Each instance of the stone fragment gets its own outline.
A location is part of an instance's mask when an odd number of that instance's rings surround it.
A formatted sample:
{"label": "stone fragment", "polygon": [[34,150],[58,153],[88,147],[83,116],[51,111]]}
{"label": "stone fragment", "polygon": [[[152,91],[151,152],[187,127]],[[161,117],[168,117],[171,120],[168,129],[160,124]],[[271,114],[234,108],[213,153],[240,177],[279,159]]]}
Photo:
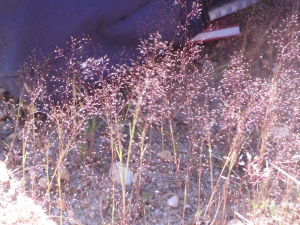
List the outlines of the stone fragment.
{"label": "stone fragment", "polygon": [[5,124],[2,129],[5,131],[14,129],[13,124],[9,122]]}
{"label": "stone fragment", "polygon": [[114,182],[115,182],[120,185],[122,184],[122,180],[125,181],[125,184],[130,186],[133,181],[133,174],[128,167],[127,169],[126,166],[126,165],[120,163],[122,162],[115,162],[111,167],[110,171],[109,172],[110,179]]}
{"label": "stone fragment", "polygon": [[45,177],[41,177],[38,181],[38,184],[42,189],[46,190],[47,189],[49,184],[48,185],[47,176],[43,176]]}
{"label": "stone fragment", "polygon": [[0,182],[5,183],[7,183],[9,180],[8,171],[6,167],[5,163],[0,161]]}
{"label": "stone fragment", "polygon": [[70,180],[70,176],[71,178],[70,172],[64,167],[63,166],[60,170],[60,179],[63,181],[69,182]]}
{"label": "stone fragment", "polygon": [[8,116],[5,112],[4,110],[0,110],[0,121],[3,121],[7,119],[8,117]]}
{"label": "stone fragment", "polygon": [[280,139],[285,137],[289,135],[290,134],[289,129],[288,127],[284,126],[282,127],[275,127],[272,132],[272,134],[273,138]]}
{"label": "stone fragment", "polygon": [[233,219],[229,221],[225,224],[228,225],[245,225],[238,219]]}
{"label": "stone fragment", "polygon": [[15,138],[16,134],[14,131],[12,134],[11,132],[11,134],[7,136],[6,140],[11,141]]}
{"label": "stone fragment", "polygon": [[57,198],[56,200],[56,204],[57,208],[62,209],[60,210],[65,210],[66,208],[66,201],[62,198]]}
{"label": "stone fragment", "polygon": [[173,208],[177,208],[179,205],[179,197],[176,195],[172,196],[172,197],[168,199],[167,204],[169,207]]}
{"label": "stone fragment", "polygon": [[164,150],[160,152],[156,155],[162,160],[167,161],[172,161],[173,158],[172,157],[171,152],[167,150]]}
{"label": "stone fragment", "polygon": [[292,158],[292,160],[296,161],[300,161],[300,155],[293,155]]}

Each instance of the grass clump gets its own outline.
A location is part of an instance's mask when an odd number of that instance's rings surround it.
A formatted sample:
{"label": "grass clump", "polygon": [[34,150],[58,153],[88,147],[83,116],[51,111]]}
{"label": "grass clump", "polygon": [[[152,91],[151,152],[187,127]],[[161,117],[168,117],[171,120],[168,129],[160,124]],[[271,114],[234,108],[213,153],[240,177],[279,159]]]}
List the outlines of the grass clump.
{"label": "grass clump", "polygon": [[[20,131],[20,136],[6,145],[7,159],[11,168],[16,168],[14,176],[23,179],[22,191],[30,194],[35,201],[48,209],[49,215],[53,215],[55,199],[64,199],[66,206],[59,205],[60,213],[55,217],[62,225],[64,221],[74,221],[80,224],[88,211],[92,213],[88,220],[98,224],[155,224],[161,223],[184,224],[199,224],[206,222],[213,224],[223,224],[233,218],[238,218],[246,223],[277,224],[291,223],[299,218],[299,171],[299,113],[300,107],[299,94],[299,20],[294,7],[288,19],[275,11],[271,11],[278,23],[270,23],[259,30],[253,20],[258,22],[264,18],[245,19],[247,30],[242,37],[226,41],[224,47],[214,49],[214,54],[210,54],[206,46],[188,45],[177,50],[171,49],[156,33],[147,41],[142,41],[140,47],[143,64],[133,62],[131,66],[121,65],[110,67],[106,58],[80,60],[73,56],[82,52],[81,44],[89,44],[86,40],[78,42],[74,39],[70,46],[74,54],[66,57],[61,50],[57,51],[62,67],[45,71],[40,66],[35,69],[40,79],[25,87],[31,101],[25,118],[20,122],[21,109],[16,113],[9,103],[4,103],[15,119],[16,130]],[[109,169],[116,161],[121,163],[121,186],[109,179]],[[61,96],[59,105],[50,97],[45,85],[49,81],[59,85],[52,94]],[[179,196],[180,202],[179,207],[174,209],[167,207],[165,198],[172,195]],[[61,179],[61,169],[66,167],[71,173],[71,180]],[[47,176],[47,189],[43,190],[37,185],[39,178]],[[132,184],[126,186],[125,179],[130,169],[135,174]],[[216,68],[203,66],[207,62],[215,61],[220,65]],[[259,39],[255,39],[251,27],[261,33]],[[169,152],[172,157],[157,157],[163,151]],[[98,82],[86,83],[94,77]],[[267,0],[260,7],[270,6]],[[156,54],[163,51],[163,58]],[[36,108],[35,102],[42,103]],[[110,78],[103,80],[103,75]]]}

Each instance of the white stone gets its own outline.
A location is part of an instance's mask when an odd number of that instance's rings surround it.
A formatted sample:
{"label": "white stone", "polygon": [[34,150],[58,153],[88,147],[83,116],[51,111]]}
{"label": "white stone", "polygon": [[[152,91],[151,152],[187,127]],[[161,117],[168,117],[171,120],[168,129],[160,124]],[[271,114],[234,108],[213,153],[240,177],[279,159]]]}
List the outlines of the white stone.
{"label": "white stone", "polygon": [[225,224],[228,225],[244,225],[243,222],[242,222],[238,219],[233,219],[229,221]]}
{"label": "white stone", "polygon": [[5,163],[0,161],[0,182],[1,182],[5,183],[9,181],[8,171],[6,167]]}
{"label": "white stone", "polygon": [[47,176],[43,176],[45,177],[41,177],[38,181],[38,185],[43,189],[46,190],[48,187]]}
{"label": "white stone", "polygon": [[173,208],[177,208],[179,205],[179,197],[176,195],[172,196],[172,197],[168,199],[167,204],[169,207]]}
{"label": "white stone", "polygon": [[292,155],[292,160],[299,161],[300,161],[300,155],[294,155],[293,157]]}
{"label": "white stone", "polygon": [[290,134],[289,129],[288,127],[284,126],[282,127],[275,127],[272,132],[273,139],[274,138],[280,139],[285,137],[289,135]]}
{"label": "white stone", "polygon": [[114,182],[115,182],[120,185],[122,184],[122,179],[124,180],[126,185],[131,185],[131,184],[133,181],[133,174],[128,167],[127,169],[126,166],[126,165],[120,163],[122,162],[114,162],[109,172],[110,179]]}

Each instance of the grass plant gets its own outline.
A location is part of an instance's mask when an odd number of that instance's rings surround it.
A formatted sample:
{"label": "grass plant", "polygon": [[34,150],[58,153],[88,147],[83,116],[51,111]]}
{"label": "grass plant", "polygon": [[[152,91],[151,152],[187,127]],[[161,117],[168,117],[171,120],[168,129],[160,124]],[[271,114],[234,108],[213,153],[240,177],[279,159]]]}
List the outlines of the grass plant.
{"label": "grass plant", "polygon": [[[54,199],[65,199],[67,206],[64,210],[63,201],[59,201],[60,211],[57,222],[62,224],[70,218],[63,212],[69,210],[74,201],[93,200],[91,192],[99,194],[100,202],[98,211],[101,224],[150,224],[150,211],[166,204],[163,200],[169,193],[155,182],[169,185],[180,199],[179,209],[168,208],[166,224],[199,224],[206,222],[212,224],[224,224],[229,220],[236,217],[248,224],[259,223],[287,224],[300,218],[300,210],[282,209],[300,203],[299,193],[300,118],[299,59],[300,51],[299,6],[296,2],[290,9],[288,18],[273,7],[267,17],[276,19],[268,23],[252,9],[248,12],[249,18],[241,13],[246,29],[243,36],[234,39],[234,46],[229,39],[226,43],[231,48],[218,49],[212,54],[206,53],[206,47],[199,45],[187,45],[175,50],[163,41],[159,34],[153,34],[150,39],[141,41],[140,50],[142,63],[132,62],[132,66],[125,65],[109,66],[107,57],[96,59],[89,57],[82,59],[77,57],[90,42],[86,39],[80,41],[72,40],[70,48],[73,54],[64,55],[62,50],[56,50],[61,62],[61,68],[35,67],[40,79],[26,86],[27,97],[32,100],[28,107],[24,123],[20,123],[22,99],[17,110],[10,114],[18,130],[22,130],[22,137],[13,141],[7,148],[9,152],[6,160],[16,167],[20,158],[24,192],[36,192],[36,201],[52,213]],[[61,167],[67,167],[78,180],[78,189],[71,189],[67,181],[61,179]],[[214,71],[206,71],[203,67],[205,60],[218,61],[219,52],[230,61],[221,65]],[[116,162],[120,162],[121,186],[108,179],[108,170]],[[46,176],[48,188],[42,191],[36,184],[39,176],[29,179],[31,169]],[[53,94],[62,96],[59,104],[51,98],[45,85],[48,81],[61,83]],[[157,153],[164,150],[172,152],[172,162],[158,158]],[[135,174],[133,183],[128,187],[125,181],[130,169]],[[271,6],[269,1],[262,1],[259,11]],[[85,83],[85,78],[99,78],[96,83]],[[157,180],[151,180],[152,167]],[[45,119],[38,118],[39,113],[45,115]],[[110,79],[103,79],[104,73]],[[153,189],[145,189],[152,184]],[[178,218],[177,222],[172,222],[173,218]]]}

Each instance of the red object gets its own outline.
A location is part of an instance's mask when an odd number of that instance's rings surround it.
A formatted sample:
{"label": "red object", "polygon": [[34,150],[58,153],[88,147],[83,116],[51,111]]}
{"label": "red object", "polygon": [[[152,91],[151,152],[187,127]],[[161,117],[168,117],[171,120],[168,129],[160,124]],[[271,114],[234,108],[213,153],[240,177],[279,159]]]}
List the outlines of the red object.
{"label": "red object", "polygon": [[237,36],[241,34],[239,26],[234,19],[232,15],[230,15],[221,18],[212,22],[211,23],[208,28],[204,30],[205,31],[198,34],[190,40],[191,43],[204,42],[218,40],[220,39],[233,37]]}

